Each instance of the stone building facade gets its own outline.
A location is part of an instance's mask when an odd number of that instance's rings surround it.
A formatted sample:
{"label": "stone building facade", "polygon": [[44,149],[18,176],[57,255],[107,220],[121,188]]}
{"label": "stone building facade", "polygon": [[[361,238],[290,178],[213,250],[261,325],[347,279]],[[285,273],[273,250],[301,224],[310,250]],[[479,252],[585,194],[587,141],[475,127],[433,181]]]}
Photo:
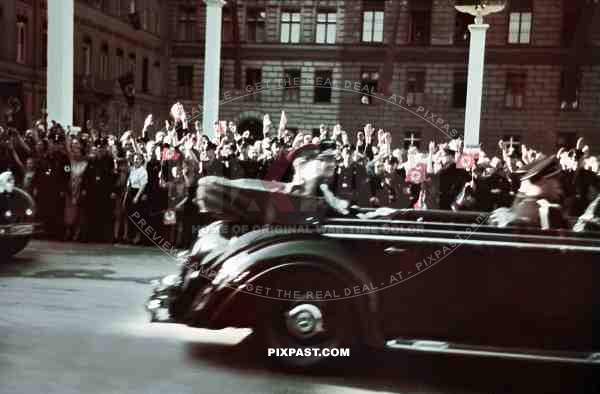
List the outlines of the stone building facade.
{"label": "stone building facade", "polygon": [[[229,0],[223,11],[223,34],[221,76],[222,96],[221,119],[236,120],[243,127],[260,131],[263,114],[268,113],[276,125],[282,109],[287,113],[289,128],[309,131],[340,122],[347,131],[356,132],[367,122],[392,131],[397,145],[413,140],[423,148],[428,140],[444,141],[453,129],[460,135],[463,129],[468,53],[468,33],[465,26],[473,19],[455,12],[450,0]],[[500,137],[549,150],[560,144],[571,144],[581,135],[592,145],[600,145],[600,31],[599,0],[512,0],[506,10],[486,18],[488,29],[481,136],[484,147],[494,147]],[[75,122],[82,126],[88,118],[110,130],[140,129],[145,115],[151,111],[161,124],[171,103],[180,99],[189,110],[202,104],[205,7],[203,0],[76,0],[75,20]],[[20,95],[28,123],[39,117],[45,102],[46,2],[56,0],[3,0],[0,5],[0,110],[3,114],[10,95]],[[136,105],[129,109],[117,79],[129,70],[135,71]],[[130,11],[135,10],[140,25],[131,24]]]}
{"label": "stone building facade", "polygon": [[[168,35],[169,27],[164,16],[168,8],[163,0],[135,0],[133,6],[130,0],[75,0],[74,74],[74,124],[84,126],[87,120],[92,120],[95,126],[112,132],[133,127],[140,128],[147,112],[162,113],[166,106],[168,55]],[[3,0],[0,4],[0,92],[0,109],[4,115],[9,97],[19,96],[27,124],[41,117],[41,110],[45,108],[46,88],[47,2],[56,0]],[[118,81],[130,69],[135,77],[136,100],[132,108],[128,106]],[[135,11],[139,19],[138,27],[129,19],[131,10]]]}
{"label": "stone building facade", "polygon": [[[309,131],[340,122],[347,131],[356,132],[367,122],[391,130],[398,145],[414,140],[424,148],[428,140],[446,141],[448,132],[463,133],[468,44],[466,25],[473,19],[456,12],[449,0],[285,0],[230,0],[223,10],[222,91],[221,119],[234,119],[244,127],[258,128],[266,112],[277,125],[281,109],[286,111],[289,127]],[[592,145],[600,144],[600,31],[598,4],[591,0],[513,0],[504,11],[486,18],[488,29],[481,136],[482,145],[493,149],[500,138],[551,150],[561,144],[571,145],[581,135]],[[197,0],[171,0],[169,4],[169,22],[172,37],[169,67],[168,100],[181,100],[189,107],[201,105],[202,93],[205,6]],[[339,84],[330,90],[314,86],[316,77],[331,78]],[[300,77],[302,87],[288,86],[282,79]],[[258,81],[261,92],[255,93]],[[374,94],[362,97],[367,90]]]}

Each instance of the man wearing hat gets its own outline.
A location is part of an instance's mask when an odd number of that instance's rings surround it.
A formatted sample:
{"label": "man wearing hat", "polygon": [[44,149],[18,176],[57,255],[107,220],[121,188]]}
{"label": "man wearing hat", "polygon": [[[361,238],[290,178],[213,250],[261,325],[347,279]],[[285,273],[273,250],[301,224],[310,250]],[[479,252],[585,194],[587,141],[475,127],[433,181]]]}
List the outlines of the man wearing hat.
{"label": "man wearing hat", "polygon": [[553,155],[533,162],[522,168],[521,185],[512,206],[508,208],[500,208],[494,211],[490,218],[490,223],[500,227],[515,226],[535,227],[544,229],[559,228],[565,228],[567,224],[562,213],[561,203],[563,198],[563,192],[560,180],[561,169],[558,160]]}

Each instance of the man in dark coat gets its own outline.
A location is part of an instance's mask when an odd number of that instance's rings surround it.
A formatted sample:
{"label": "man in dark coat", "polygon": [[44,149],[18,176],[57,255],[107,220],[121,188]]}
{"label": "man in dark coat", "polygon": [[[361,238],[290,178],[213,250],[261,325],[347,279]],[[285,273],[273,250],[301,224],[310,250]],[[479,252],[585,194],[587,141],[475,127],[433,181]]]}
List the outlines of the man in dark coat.
{"label": "man in dark coat", "polygon": [[436,193],[438,201],[438,208],[442,210],[451,210],[453,204],[467,182],[471,181],[471,177],[466,170],[457,168],[456,164],[454,160],[455,151],[445,147],[440,158],[442,168],[438,173],[431,176],[432,186]]}
{"label": "man in dark coat", "polygon": [[560,180],[561,169],[558,160],[552,156],[532,162],[523,169],[525,173],[521,179],[521,186],[513,204],[510,208],[500,208],[494,211],[490,218],[490,222],[500,227],[513,226],[535,227],[544,229],[559,228],[565,228],[567,224],[562,212],[561,204],[564,198],[564,194]]}

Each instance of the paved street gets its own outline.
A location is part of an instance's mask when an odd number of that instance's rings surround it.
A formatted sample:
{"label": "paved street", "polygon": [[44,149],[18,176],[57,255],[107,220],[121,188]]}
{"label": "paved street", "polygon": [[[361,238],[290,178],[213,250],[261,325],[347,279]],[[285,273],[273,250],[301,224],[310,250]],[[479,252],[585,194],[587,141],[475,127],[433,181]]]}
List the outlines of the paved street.
{"label": "paved street", "polygon": [[151,280],[176,270],[175,262],[155,248],[82,244],[69,244],[35,241],[16,260],[0,263],[0,393],[120,393],[241,393],[322,394],[380,392],[409,393],[571,393],[600,392],[593,375],[600,375],[597,368],[540,363],[388,352],[373,353],[341,362],[337,366],[321,371],[316,375],[283,373],[269,367],[245,338],[249,332],[229,329],[216,332],[191,329],[174,325],[149,324],[142,305],[149,293]]}

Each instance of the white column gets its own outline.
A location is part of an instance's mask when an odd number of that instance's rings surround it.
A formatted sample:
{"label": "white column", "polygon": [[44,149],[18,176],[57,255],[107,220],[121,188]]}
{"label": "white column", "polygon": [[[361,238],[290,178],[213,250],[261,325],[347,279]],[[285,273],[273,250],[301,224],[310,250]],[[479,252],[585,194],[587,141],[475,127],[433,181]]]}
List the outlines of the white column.
{"label": "white column", "polygon": [[227,3],[222,0],[203,0],[206,4],[205,45],[204,67],[203,96],[203,117],[202,124],[203,130],[210,138],[214,137],[214,130],[213,126],[214,122],[219,120],[219,103],[220,95],[219,88],[220,79],[221,49],[222,17],[222,7]]}
{"label": "white column", "polygon": [[54,120],[64,126],[73,126],[73,120],[74,49],[74,0],[47,1],[48,11],[48,34],[47,57],[47,90],[46,99],[48,115],[48,120]]}
{"label": "white column", "polygon": [[464,145],[467,150],[479,148],[479,141],[483,80],[486,32],[489,27],[489,24],[469,24],[470,36],[469,61],[468,68],[467,94],[466,103],[464,134],[465,139]]}

